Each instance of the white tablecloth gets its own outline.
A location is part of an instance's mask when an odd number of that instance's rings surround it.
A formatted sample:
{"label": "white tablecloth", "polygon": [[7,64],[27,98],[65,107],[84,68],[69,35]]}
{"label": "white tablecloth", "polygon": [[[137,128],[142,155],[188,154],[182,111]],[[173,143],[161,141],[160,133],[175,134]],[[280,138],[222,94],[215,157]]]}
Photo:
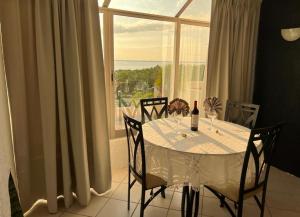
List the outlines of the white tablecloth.
{"label": "white tablecloth", "polygon": [[[182,119],[179,131],[186,134],[188,137],[184,137],[176,131],[176,125],[175,120],[171,118],[165,119],[161,119],[149,122],[143,125],[143,131],[145,143],[147,172],[154,174],[166,180],[169,185],[183,185],[188,183],[197,189],[203,184],[207,185],[223,187],[235,187],[239,186],[242,166],[250,132],[249,129],[238,125],[218,120],[214,120],[214,128],[218,129],[218,133],[209,130],[210,126],[210,120],[204,118],[199,120],[199,132],[194,132],[190,130],[190,117]],[[250,183],[254,176],[253,172],[254,166],[251,164],[248,170],[247,176]]]}

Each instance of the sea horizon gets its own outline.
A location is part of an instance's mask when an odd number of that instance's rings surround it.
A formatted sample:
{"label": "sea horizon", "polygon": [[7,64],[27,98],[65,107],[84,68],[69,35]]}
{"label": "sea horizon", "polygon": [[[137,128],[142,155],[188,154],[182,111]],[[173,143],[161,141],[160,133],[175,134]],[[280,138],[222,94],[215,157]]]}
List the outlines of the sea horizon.
{"label": "sea horizon", "polygon": [[[158,65],[163,66],[169,64],[170,64],[174,61],[167,61],[169,60],[164,61],[148,60],[115,60],[114,69],[114,70],[118,70],[125,69],[123,70],[129,69],[133,69],[131,70],[138,69],[142,69],[154,67]],[[186,61],[182,63],[189,64],[205,64],[205,62],[204,61],[200,62],[202,61],[195,62],[197,61]]]}

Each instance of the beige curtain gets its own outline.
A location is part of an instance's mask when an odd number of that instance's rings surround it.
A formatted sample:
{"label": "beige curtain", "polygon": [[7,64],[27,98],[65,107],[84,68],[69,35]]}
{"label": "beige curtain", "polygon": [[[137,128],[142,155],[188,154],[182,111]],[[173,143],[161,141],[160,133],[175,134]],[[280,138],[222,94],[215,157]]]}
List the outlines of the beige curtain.
{"label": "beige curtain", "polygon": [[99,194],[109,190],[111,183],[108,130],[107,122],[103,62],[97,0],[49,0],[37,1],[33,0],[11,1],[5,1],[1,5],[4,14],[0,16],[5,26],[3,33],[5,39],[4,53],[7,52],[7,73],[8,85],[11,95],[12,117],[14,129],[16,162],[22,207],[25,211],[38,199],[47,199],[49,211],[53,213],[57,211],[57,196],[63,194],[66,207],[70,206],[73,200],[72,192],[76,193],[78,201],[81,205],[87,205],[90,199],[90,187],[94,188]]}
{"label": "beige curtain", "polygon": [[207,96],[216,96],[220,98],[225,106],[227,98],[228,99],[245,102],[251,102],[252,100],[254,76],[256,52],[258,30],[260,14],[261,0],[214,0],[212,11],[210,31],[210,42],[208,56],[207,87]]}
{"label": "beige curtain", "polygon": [[0,25],[0,121],[1,125],[0,130],[0,136],[1,140],[0,145],[0,190],[0,216],[11,216],[10,204],[10,200],[8,188],[8,183],[10,172],[15,176],[15,168],[13,150],[13,143],[11,129],[10,109],[8,95],[6,79],[4,59],[2,45],[1,22]]}

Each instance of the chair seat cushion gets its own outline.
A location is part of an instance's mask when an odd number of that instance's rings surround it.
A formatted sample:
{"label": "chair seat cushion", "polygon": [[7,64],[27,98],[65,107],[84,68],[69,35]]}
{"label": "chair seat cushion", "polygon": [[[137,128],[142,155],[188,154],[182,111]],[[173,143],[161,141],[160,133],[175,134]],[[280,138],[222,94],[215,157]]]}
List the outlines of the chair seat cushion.
{"label": "chair seat cushion", "polygon": [[[167,184],[167,182],[163,179],[155,175],[148,173],[146,175],[146,188],[147,190],[150,189],[162,186],[166,186]],[[142,180],[137,176],[133,173],[133,175],[139,183],[142,183]]]}
{"label": "chair seat cushion", "polygon": [[[225,188],[221,188],[214,186],[207,186],[214,190],[223,195],[229,199],[233,201],[238,202],[239,198],[239,187],[232,186],[228,186]],[[263,189],[263,185],[258,188],[254,190],[244,194],[244,199],[246,199],[254,196],[260,193]]]}

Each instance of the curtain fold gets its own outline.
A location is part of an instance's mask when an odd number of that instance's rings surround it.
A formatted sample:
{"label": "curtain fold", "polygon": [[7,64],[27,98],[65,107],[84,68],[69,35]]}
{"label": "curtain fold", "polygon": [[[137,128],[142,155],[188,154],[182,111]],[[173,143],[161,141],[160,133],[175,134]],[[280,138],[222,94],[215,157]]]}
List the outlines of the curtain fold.
{"label": "curtain fold", "polygon": [[207,96],[219,96],[224,106],[228,98],[235,101],[250,102],[252,101],[254,77],[255,64],[257,40],[261,4],[262,0],[214,0],[213,4],[210,29],[210,39],[208,57],[207,84]]}
{"label": "curtain fold", "polygon": [[1,22],[0,23],[0,121],[1,125],[0,134],[1,141],[0,146],[0,193],[0,216],[11,216],[10,203],[9,189],[9,185],[10,173],[12,172],[15,178],[15,168],[13,150],[13,143],[11,129],[10,109],[8,97],[7,83],[6,80],[4,58],[2,45]]}
{"label": "curtain fold", "polygon": [[[11,66],[8,78],[9,88],[14,93],[12,97],[12,113],[14,125],[18,126],[19,120],[16,116],[19,108],[13,107],[21,96],[25,98],[23,106],[27,111],[20,112],[27,117],[26,124],[26,132],[15,132],[16,162],[20,185],[20,196],[23,209],[27,210],[37,199],[47,199],[49,212],[54,213],[58,210],[57,197],[63,194],[66,208],[74,202],[72,192],[76,193],[79,204],[88,205],[90,198],[90,188],[94,188],[99,194],[109,190],[111,183],[110,156],[105,93],[105,82],[98,9],[97,0],[45,0],[41,1],[25,0],[19,2],[20,30],[21,44],[18,48],[23,55],[22,65],[24,72],[24,79],[20,81],[25,85],[25,97],[18,94],[14,86],[16,74]],[[8,61],[15,61],[9,57]],[[6,36],[9,37],[9,29]]]}

